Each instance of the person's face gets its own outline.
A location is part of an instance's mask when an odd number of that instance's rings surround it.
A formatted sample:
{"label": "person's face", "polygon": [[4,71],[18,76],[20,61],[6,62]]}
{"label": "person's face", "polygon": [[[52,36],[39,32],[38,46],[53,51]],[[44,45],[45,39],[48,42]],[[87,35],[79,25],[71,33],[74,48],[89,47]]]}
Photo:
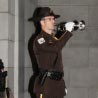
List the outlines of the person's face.
{"label": "person's face", "polygon": [[46,17],[45,17],[42,19],[44,27],[46,28],[44,29],[50,30],[54,30],[55,23],[55,19],[54,16],[48,16]]}

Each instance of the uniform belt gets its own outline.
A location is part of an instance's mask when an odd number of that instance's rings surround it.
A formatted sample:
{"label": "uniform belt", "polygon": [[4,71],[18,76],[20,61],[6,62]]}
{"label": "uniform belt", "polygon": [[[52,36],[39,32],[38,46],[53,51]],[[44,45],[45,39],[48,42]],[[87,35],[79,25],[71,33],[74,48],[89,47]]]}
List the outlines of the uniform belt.
{"label": "uniform belt", "polygon": [[39,84],[43,85],[47,77],[51,78],[49,79],[57,80],[61,80],[64,75],[64,73],[62,72],[57,71],[53,71],[43,70],[41,69],[39,73]]}
{"label": "uniform belt", "polygon": [[48,70],[47,75],[50,79],[56,80],[60,80],[63,76],[64,75],[63,72],[53,71],[49,71]]}

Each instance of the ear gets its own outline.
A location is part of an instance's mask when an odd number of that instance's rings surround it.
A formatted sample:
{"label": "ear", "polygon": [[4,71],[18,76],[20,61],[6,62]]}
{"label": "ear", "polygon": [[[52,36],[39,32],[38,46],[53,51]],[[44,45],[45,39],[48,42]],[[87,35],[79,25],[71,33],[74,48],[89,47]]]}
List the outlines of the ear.
{"label": "ear", "polygon": [[44,21],[42,20],[41,19],[40,23],[43,27],[44,24]]}

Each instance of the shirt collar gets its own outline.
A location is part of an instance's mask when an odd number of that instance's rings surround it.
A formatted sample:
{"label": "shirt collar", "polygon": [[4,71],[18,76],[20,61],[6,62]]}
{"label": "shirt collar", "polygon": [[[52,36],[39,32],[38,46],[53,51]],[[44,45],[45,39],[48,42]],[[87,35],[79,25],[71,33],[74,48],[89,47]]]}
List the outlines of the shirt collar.
{"label": "shirt collar", "polygon": [[41,31],[42,37],[46,39],[49,43],[52,43],[56,41],[53,37],[54,34],[49,34],[43,31]]}
{"label": "shirt collar", "polygon": [[51,39],[52,38],[52,34],[49,34],[44,31],[41,31],[42,36],[47,39]]}

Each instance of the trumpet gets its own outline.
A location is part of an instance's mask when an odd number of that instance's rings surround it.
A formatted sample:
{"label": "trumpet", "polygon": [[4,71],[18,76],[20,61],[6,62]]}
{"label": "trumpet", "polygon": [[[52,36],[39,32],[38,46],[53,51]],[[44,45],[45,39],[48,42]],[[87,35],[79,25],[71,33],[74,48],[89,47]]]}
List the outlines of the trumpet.
{"label": "trumpet", "polygon": [[[56,25],[56,32],[55,37],[58,39],[60,39],[62,36],[67,30],[66,24],[69,22],[61,22],[57,24]],[[85,29],[85,21],[83,20],[79,21],[75,20],[69,23],[71,23],[74,25],[71,25],[72,29],[73,27],[72,31],[75,31],[80,30],[81,31]],[[69,27],[70,28],[70,25]]]}
{"label": "trumpet", "polygon": [[[73,20],[75,21],[71,21],[74,23],[73,30],[74,31],[78,30],[78,29],[82,31],[83,30],[85,29],[85,22],[86,21],[82,20],[78,22],[77,20]],[[69,22],[61,22],[57,24],[56,25],[57,29],[56,27],[57,31],[61,31],[65,32],[66,31],[66,27],[65,24]]]}

